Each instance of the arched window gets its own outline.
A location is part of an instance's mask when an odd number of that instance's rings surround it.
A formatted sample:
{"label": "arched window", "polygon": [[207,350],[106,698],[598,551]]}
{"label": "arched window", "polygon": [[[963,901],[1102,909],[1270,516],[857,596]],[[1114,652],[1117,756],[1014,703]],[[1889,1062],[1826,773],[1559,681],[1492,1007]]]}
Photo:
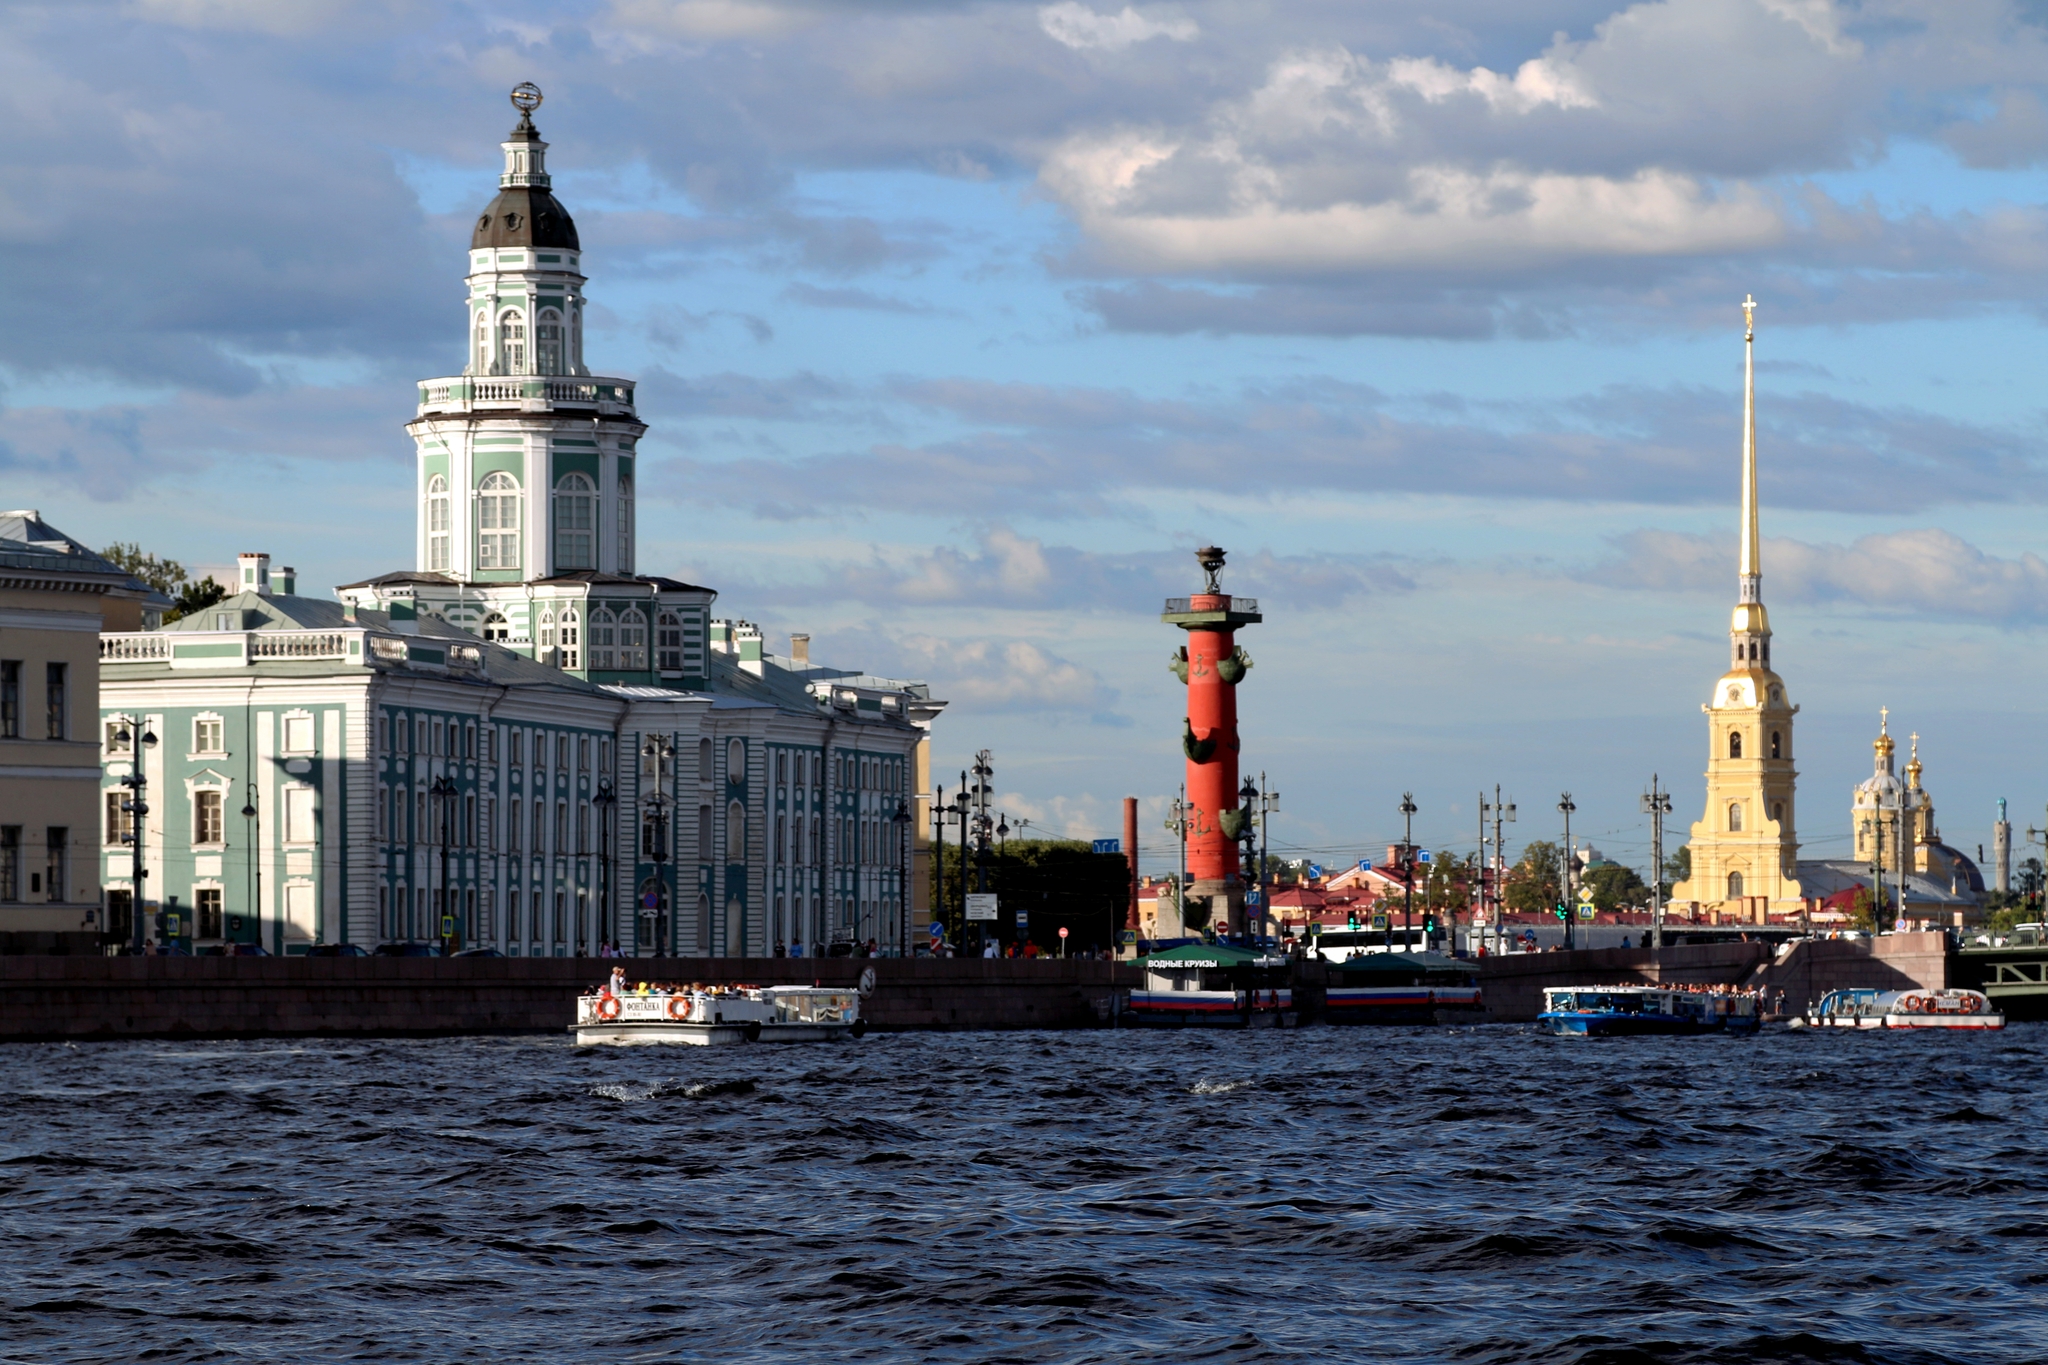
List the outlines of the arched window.
{"label": "arched window", "polygon": [[1727,877],[1727,898],[1731,900],[1739,899],[1744,896],[1744,880],[1741,872],[1730,872]]}
{"label": "arched window", "polygon": [[1728,830],[1732,832],[1740,832],[1743,827],[1743,809],[1740,802],[1729,804],[1728,811]]}
{"label": "arched window", "polygon": [[502,374],[518,374],[526,372],[526,335],[523,317],[517,310],[507,310],[500,314],[498,328],[499,354],[496,372]]}
{"label": "arched window", "polygon": [[712,741],[707,737],[700,739],[698,747],[698,761],[697,776],[700,781],[710,781],[713,776],[712,770],[713,752]]}
{"label": "arched window", "polygon": [[427,491],[428,567],[430,571],[443,572],[449,570],[449,501],[447,480],[439,474],[434,474],[429,481]]}
{"label": "arched window", "polygon": [[1773,802],[1771,809],[1771,819],[1782,826],[1785,817],[1784,806],[1783,802]]}
{"label": "arched window", "polygon": [[615,618],[608,607],[601,605],[592,613],[589,645],[591,668],[595,670],[610,670],[615,668]]}
{"label": "arched window", "polygon": [[544,610],[540,615],[537,648],[537,652],[543,661],[547,661],[555,646],[554,616],[552,610]]}
{"label": "arched window", "polygon": [[744,863],[746,856],[746,814],[742,805],[735,801],[730,803],[727,810],[726,851],[726,862],[731,863]]}
{"label": "arched window", "polygon": [[657,663],[660,670],[680,673],[682,667],[682,631],[680,619],[674,612],[664,611],[658,616],[657,653]]}
{"label": "arched window", "polygon": [[472,376],[491,373],[490,333],[488,310],[479,309],[475,316],[473,351],[469,372]]}
{"label": "arched window", "polygon": [[561,314],[553,309],[546,309],[539,314],[536,330],[538,373],[545,375],[563,374],[563,343]]}
{"label": "arched window", "polygon": [[581,654],[579,624],[577,615],[573,608],[565,608],[561,614],[557,633],[560,652],[559,666],[574,671],[582,666],[580,662]]}
{"label": "arched window", "polygon": [[571,373],[581,374],[585,372],[582,359],[582,334],[580,304],[572,306],[569,317],[568,353],[569,367]]}
{"label": "arched window", "polygon": [[558,573],[596,568],[595,557],[596,488],[586,476],[575,472],[557,482],[554,499],[555,546],[554,569]]}
{"label": "arched window", "polygon": [[1770,756],[1773,760],[1782,758],[1782,741],[1781,732],[1774,730],[1770,736]]}
{"label": "arched window", "polygon": [[516,570],[521,566],[520,543],[520,491],[518,482],[508,473],[497,471],[486,476],[478,489],[478,569]]}
{"label": "arched window", "polygon": [[1742,757],[1742,739],[1740,731],[1731,731],[1728,740],[1728,756],[1732,759],[1738,759]]}
{"label": "arched window", "polygon": [[727,760],[727,780],[735,782],[744,781],[746,773],[746,747],[744,741],[736,738],[728,741]]}
{"label": "arched window", "polygon": [[503,614],[493,610],[484,620],[482,627],[482,637],[488,641],[504,641],[509,639],[511,634],[509,622]]}
{"label": "arched window", "polygon": [[647,667],[645,618],[637,608],[627,607],[621,612],[618,636],[618,665],[620,669],[641,670]]}
{"label": "arched window", "polygon": [[634,529],[634,487],[631,477],[623,477],[618,480],[617,503],[617,573],[632,574],[634,559],[633,549]]}

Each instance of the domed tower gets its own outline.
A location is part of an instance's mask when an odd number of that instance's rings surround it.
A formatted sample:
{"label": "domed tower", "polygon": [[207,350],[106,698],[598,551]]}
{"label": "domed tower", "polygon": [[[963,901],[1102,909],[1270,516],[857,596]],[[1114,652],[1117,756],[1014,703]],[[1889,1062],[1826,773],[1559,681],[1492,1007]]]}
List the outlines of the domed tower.
{"label": "domed tower", "polygon": [[696,684],[707,676],[709,589],[637,574],[634,494],[638,443],[647,428],[636,415],[632,382],[592,374],[584,355],[585,298],[580,240],[574,220],[552,192],[544,142],[532,119],[542,93],[528,82],[511,93],[520,118],[506,140],[498,192],[474,223],[467,263],[465,317],[467,360],[461,375],[421,382],[416,416],[406,427],[416,443],[416,569],[344,587],[345,600],[392,611],[396,620],[427,612],[568,671],[609,681]]}
{"label": "domed tower", "polygon": [[1799,912],[1804,899],[1797,877],[1792,721],[1799,708],[1788,703],[1784,681],[1771,669],[1771,626],[1761,598],[1760,541],[1756,466],[1753,299],[1745,299],[1745,401],[1742,464],[1742,538],[1739,557],[1739,596],[1731,621],[1731,668],[1718,680],[1703,711],[1710,717],[1706,814],[1690,831],[1691,878],[1673,888],[1672,900],[1694,902],[1749,921]]}

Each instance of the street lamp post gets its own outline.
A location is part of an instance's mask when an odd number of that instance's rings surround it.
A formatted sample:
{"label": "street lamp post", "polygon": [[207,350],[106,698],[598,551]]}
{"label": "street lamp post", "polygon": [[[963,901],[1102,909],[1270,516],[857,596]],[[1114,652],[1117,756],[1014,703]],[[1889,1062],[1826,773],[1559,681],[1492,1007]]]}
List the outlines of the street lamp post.
{"label": "street lamp post", "polygon": [[1189,826],[1184,783],[1169,809],[1169,814],[1164,827],[1175,834],[1179,851],[1178,874],[1175,890],[1176,913],[1184,937],[1186,929],[1186,836]]}
{"label": "street lamp post", "polygon": [[[1243,821],[1239,838],[1243,845],[1240,879],[1244,887],[1244,902],[1245,908],[1243,929],[1249,940],[1252,936],[1253,913],[1259,899],[1256,889],[1255,866],[1258,835],[1257,825],[1259,789],[1248,774],[1238,793]],[[1258,912],[1263,922],[1263,907]]]}
{"label": "street lamp post", "polygon": [[934,828],[935,856],[933,865],[934,885],[931,903],[933,913],[943,928],[948,915],[949,902],[945,892],[944,863],[945,829],[949,815],[942,784],[937,784],[931,810]]}
{"label": "street lamp post", "polygon": [[612,924],[613,896],[611,888],[612,834],[613,815],[617,799],[607,778],[600,778],[598,790],[592,799],[598,813],[600,843],[599,858],[600,881],[597,923],[600,951],[615,941]]}
{"label": "street lamp post", "polygon": [[1663,820],[1672,810],[1671,796],[1668,792],[1660,790],[1658,776],[1654,773],[1651,790],[1642,797],[1642,809],[1652,816],[1652,944],[1653,951],[1663,946],[1664,911],[1662,878],[1663,872]]}
{"label": "street lamp post", "polygon": [[1560,895],[1565,907],[1565,947],[1569,950],[1575,946],[1573,926],[1573,873],[1575,869],[1575,856],[1569,830],[1570,815],[1576,810],[1569,791],[1562,793],[1557,808],[1563,815],[1564,825],[1564,846],[1562,859]]}
{"label": "street lamp post", "polygon": [[440,846],[440,887],[438,896],[439,932],[442,956],[450,955],[453,938],[453,909],[450,888],[450,856],[455,813],[454,800],[459,789],[453,781],[444,775],[433,778],[429,791],[440,817],[438,835]]}
{"label": "street lamp post", "polygon": [[1412,901],[1415,852],[1412,842],[1412,816],[1419,808],[1414,804],[1411,792],[1404,792],[1400,810],[1404,818],[1404,836],[1401,848],[1401,862],[1404,885],[1404,949],[1412,944]]}
{"label": "street lamp post", "polygon": [[[666,788],[674,754],[674,743],[665,735],[649,735],[640,750],[643,760],[651,761],[655,771],[654,792],[646,801],[652,808],[652,820],[641,852],[654,865],[656,885],[652,937],[657,954],[668,946],[673,932],[670,916],[671,897],[665,869],[669,843],[666,819],[668,799]],[[644,949],[643,936],[636,931],[636,955]]]}
{"label": "street lamp post", "polygon": [[[254,804],[253,791],[245,799],[245,803],[240,812],[245,821],[245,846],[248,850],[248,866],[251,877],[249,901],[249,918],[259,919],[258,908],[261,897],[261,862],[257,845],[257,837],[260,831],[255,822],[258,812]],[[385,932],[385,926],[379,925],[380,938]],[[223,924],[222,935],[226,937],[227,926]]]}
{"label": "street lamp post", "polygon": [[113,718],[125,727],[117,736],[130,752],[131,772],[119,780],[119,785],[129,789],[129,796],[122,801],[122,809],[131,816],[128,840],[132,847],[130,907],[132,952],[140,956],[144,949],[144,883],[147,873],[144,863],[144,827],[149,808],[146,802],[147,781],[143,761],[144,751],[155,747],[158,741],[137,716],[121,715]]}
{"label": "street lamp post", "polygon": [[890,820],[895,829],[896,869],[896,886],[898,905],[898,957],[908,956],[908,926],[909,904],[907,882],[908,867],[907,854],[907,835],[914,818],[905,799],[900,798],[897,807]]}

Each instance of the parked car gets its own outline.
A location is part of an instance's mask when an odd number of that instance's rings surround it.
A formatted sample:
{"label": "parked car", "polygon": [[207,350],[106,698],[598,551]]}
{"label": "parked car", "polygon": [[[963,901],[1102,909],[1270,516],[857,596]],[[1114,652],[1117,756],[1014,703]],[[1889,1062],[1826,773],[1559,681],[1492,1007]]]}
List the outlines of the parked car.
{"label": "parked car", "polygon": [[304,955],[308,957],[366,957],[371,955],[359,945],[351,943],[338,943],[336,944],[316,944],[309,948]]}
{"label": "parked car", "polygon": [[208,946],[196,955],[219,957],[262,957],[272,955],[258,943],[230,943]]}
{"label": "parked car", "polygon": [[495,958],[505,956],[500,951],[489,947],[473,947],[458,951],[454,956],[459,957],[486,957]]}
{"label": "parked car", "polygon": [[371,955],[385,957],[438,957],[442,955],[439,946],[431,943],[406,942],[379,944]]}

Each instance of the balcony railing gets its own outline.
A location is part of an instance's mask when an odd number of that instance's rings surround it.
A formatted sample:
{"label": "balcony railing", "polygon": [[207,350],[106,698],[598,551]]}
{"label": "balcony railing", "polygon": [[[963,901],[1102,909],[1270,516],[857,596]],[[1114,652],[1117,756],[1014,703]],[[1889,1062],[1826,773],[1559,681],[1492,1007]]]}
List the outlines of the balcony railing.
{"label": "balcony railing", "polygon": [[[1235,613],[1259,613],[1258,599],[1232,596],[1228,600],[1228,611]],[[1168,614],[1185,614],[1192,612],[1191,599],[1187,597],[1166,599],[1163,611]]]}
{"label": "balcony railing", "polygon": [[100,657],[103,662],[123,662],[164,661],[170,658],[169,637],[159,633],[124,633],[120,634],[102,634],[100,641]]}
{"label": "balcony railing", "polygon": [[347,657],[345,639],[342,634],[329,632],[264,632],[251,634],[248,655],[254,659],[335,659]]}
{"label": "balcony railing", "polygon": [[587,407],[633,413],[634,387],[626,381],[603,378],[591,379],[505,376],[501,377],[453,377],[428,381],[420,385],[420,408],[421,412],[535,405]]}

